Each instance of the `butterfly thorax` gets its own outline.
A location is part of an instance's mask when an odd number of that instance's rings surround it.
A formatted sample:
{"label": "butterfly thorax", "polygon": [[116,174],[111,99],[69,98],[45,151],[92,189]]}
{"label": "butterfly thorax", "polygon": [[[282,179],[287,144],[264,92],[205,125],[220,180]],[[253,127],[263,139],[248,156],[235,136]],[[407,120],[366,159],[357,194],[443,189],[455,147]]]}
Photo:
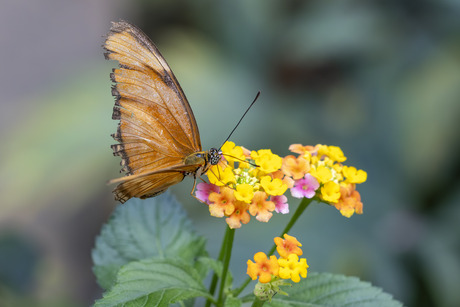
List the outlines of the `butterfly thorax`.
{"label": "butterfly thorax", "polygon": [[208,151],[202,151],[193,153],[187,156],[184,160],[185,165],[200,165],[197,171],[199,172],[198,176],[207,172],[207,170],[213,165],[217,165],[221,158],[221,152],[214,148],[212,148]]}

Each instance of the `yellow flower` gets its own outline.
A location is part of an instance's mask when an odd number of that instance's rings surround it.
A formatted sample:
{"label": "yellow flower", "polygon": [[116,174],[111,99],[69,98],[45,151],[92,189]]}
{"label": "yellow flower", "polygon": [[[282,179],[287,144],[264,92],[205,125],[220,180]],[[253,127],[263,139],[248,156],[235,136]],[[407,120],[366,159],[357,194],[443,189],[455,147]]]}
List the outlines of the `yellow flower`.
{"label": "yellow flower", "polygon": [[250,203],[251,203],[254,196],[254,193],[253,186],[249,184],[239,184],[241,185],[237,185],[236,190],[234,193],[236,199],[240,201],[242,201],[249,204]]}
{"label": "yellow flower", "polygon": [[342,171],[343,176],[346,178],[346,182],[349,183],[362,183],[366,181],[367,179],[367,174],[366,172],[362,170],[358,170],[354,167],[343,166]]}
{"label": "yellow flower", "polygon": [[257,151],[252,151],[251,153],[251,157],[255,162],[259,169],[266,173],[269,173],[274,172],[280,169],[282,165],[282,158],[277,155],[272,153],[270,149],[265,149]]}
{"label": "yellow flower", "polygon": [[337,162],[344,162],[346,159],[340,147],[323,145],[319,144],[318,149],[317,154],[320,158],[324,156],[329,157],[332,161]]}
{"label": "yellow flower", "polygon": [[222,186],[226,185],[230,183],[236,183],[235,175],[234,174],[231,167],[227,167],[224,169],[219,165],[215,165],[211,167],[207,173],[208,178],[210,183],[214,184],[218,186]]}
{"label": "yellow flower", "polygon": [[279,270],[279,265],[276,256],[272,256],[268,259],[265,253],[261,252],[257,252],[254,256],[255,263],[250,260],[247,261],[248,268],[247,269],[247,273],[254,281],[259,275],[259,283],[266,283],[270,282],[273,276],[278,276]]}
{"label": "yellow flower", "polygon": [[260,181],[260,183],[266,193],[270,195],[276,196],[281,195],[285,193],[288,187],[281,179],[277,178],[273,179],[269,176],[263,176]]}
{"label": "yellow flower", "polygon": [[321,158],[321,160],[323,156],[328,156],[328,151],[329,153],[328,146],[326,145],[318,144],[314,147],[316,148],[317,156]]}
{"label": "yellow flower", "polygon": [[326,201],[329,202],[333,203],[337,203],[341,195],[340,190],[340,185],[336,183],[331,181],[326,183],[325,183],[323,187],[321,187],[321,198]]}
{"label": "yellow flower", "polygon": [[280,267],[279,270],[279,276],[284,279],[290,279],[297,283],[300,281],[300,276],[306,279],[308,265],[305,258],[301,258],[300,261],[296,254],[290,254],[287,259],[282,258],[278,259],[278,263]]}
{"label": "yellow flower", "polygon": [[339,162],[343,162],[347,159],[344,155],[343,152],[340,147],[334,146],[327,146],[328,148],[327,156],[334,161]]}
{"label": "yellow flower", "polygon": [[312,176],[316,178],[319,182],[324,184],[325,183],[329,182],[332,178],[332,172],[330,168],[324,165],[319,165],[316,167],[312,168],[310,172]]}
{"label": "yellow flower", "polygon": [[243,153],[243,149],[239,146],[235,146],[235,142],[227,141],[221,148],[222,154],[227,161],[231,162],[235,161],[240,162],[245,160],[246,158]]}

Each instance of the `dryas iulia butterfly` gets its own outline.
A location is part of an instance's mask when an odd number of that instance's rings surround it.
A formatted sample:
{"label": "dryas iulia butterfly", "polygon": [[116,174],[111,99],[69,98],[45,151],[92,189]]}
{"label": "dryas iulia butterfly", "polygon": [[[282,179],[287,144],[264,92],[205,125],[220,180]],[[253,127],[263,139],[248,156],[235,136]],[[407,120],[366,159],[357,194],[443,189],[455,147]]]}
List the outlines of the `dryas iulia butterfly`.
{"label": "dryas iulia butterfly", "polygon": [[106,59],[119,61],[119,67],[112,70],[111,78],[114,83],[112,94],[116,98],[112,118],[119,121],[117,132],[111,136],[119,143],[112,146],[113,154],[121,157],[122,172],[126,172],[126,176],[109,181],[118,184],[114,191],[115,199],[123,203],[132,197],[145,198],[152,197],[183,180],[186,175],[193,175],[195,179],[205,173],[211,165],[217,164],[221,157],[219,150],[212,148],[208,151],[202,151],[198,127],[191,108],[176,78],[165,60],[151,40],[138,28],[124,21],[113,23],[104,45]]}

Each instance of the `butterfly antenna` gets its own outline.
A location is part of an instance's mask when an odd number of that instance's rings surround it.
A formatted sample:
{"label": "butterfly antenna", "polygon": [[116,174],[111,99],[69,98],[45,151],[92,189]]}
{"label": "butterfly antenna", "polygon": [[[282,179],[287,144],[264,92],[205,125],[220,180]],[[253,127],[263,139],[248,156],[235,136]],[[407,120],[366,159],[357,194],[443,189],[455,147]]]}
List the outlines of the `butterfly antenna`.
{"label": "butterfly antenna", "polygon": [[225,142],[227,142],[232,135],[233,133],[237,128],[245,116],[257,100],[260,94],[260,91],[259,91],[253,101],[244,113],[234,128],[230,133],[226,140],[224,142],[219,149],[219,153],[221,149],[221,148]]}
{"label": "butterfly antenna", "polygon": [[226,154],[223,154],[223,156],[230,157],[234,159],[239,161],[240,162],[244,162],[249,164],[255,167],[258,167],[258,165],[254,163],[253,163],[250,161],[244,160],[234,156]]}

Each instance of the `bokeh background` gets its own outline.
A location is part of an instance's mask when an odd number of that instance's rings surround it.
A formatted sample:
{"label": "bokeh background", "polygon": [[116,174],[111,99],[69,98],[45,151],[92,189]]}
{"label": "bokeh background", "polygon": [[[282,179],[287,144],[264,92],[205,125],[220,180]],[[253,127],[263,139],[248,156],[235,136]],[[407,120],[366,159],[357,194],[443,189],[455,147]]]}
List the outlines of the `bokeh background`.
{"label": "bokeh background", "polygon": [[[0,2],[0,195],[0,306],[86,306],[102,295],[91,270],[91,252],[95,237],[115,206],[107,180],[119,176],[119,158],[112,156],[110,147],[116,124],[111,118],[113,99],[110,94],[109,72],[115,64],[103,60],[101,44],[112,20],[126,19],[142,28],[157,45],[171,66],[188,97],[198,122],[204,148],[221,145],[259,89],[263,94],[233,136],[232,141],[251,149],[270,148],[280,155],[287,155],[290,143],[340,145],[349,159],[346,163],[368,171],[368,182],[359,186],[364,205],[364,215],[346,219],[330,206],[312,205],[291,232],[302,242],[311,271],[337,273],[357,276],[382,288],[409,306],[460,306],[460,133],[460,2],[455,0],[328,0],[295,1],[291,0],[194,0],[79,1],[65,0],[5,0]],[[236,233],[235,252],[231,265],[237,284],[245,278],[245,263],[256,251],[266,251],[290,217],[276,215],[267,225],[253,220]],[[192,180],[188,179],[171,190],[185,206],[199,233],[207,237],[210,255],[216,255],[225,226],[224,220],[210,217],[206,207],[189,196]],[[292,209],[298,200],[291,200]]]}

